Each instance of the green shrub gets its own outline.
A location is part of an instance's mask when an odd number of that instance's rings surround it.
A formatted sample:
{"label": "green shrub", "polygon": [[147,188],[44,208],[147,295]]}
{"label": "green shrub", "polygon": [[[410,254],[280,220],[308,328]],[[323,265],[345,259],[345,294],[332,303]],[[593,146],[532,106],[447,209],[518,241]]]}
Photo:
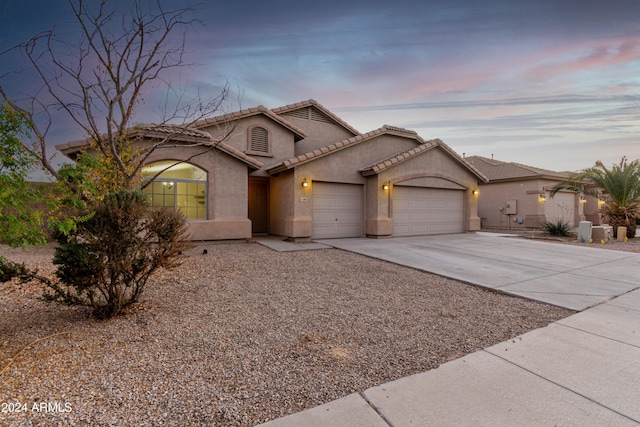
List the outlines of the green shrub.
{"label": "green shrub", "polygon": [[553,236],[557,236],[566,237],[571,235],[571,228],[568,222],[564,220],[560,219],[555,219],[557,220],[545,222],[543,225],[543,229],[545,233]]}
{"label": "green shrub", "polygon": [[72,305],[92,306],[95,317],[106,318],[119,314],[127,306],[137,301],[151,275],[159,268],[173,268],[179,265],[179,256],[188,244],[185,240],[186,223],[182,215],[171,210],[152,211],[149,207],[143,193],[124,191],[109,195],[98,204],[93,215],[88,220],[78,223],[77,229],[59,241],[60,245],[55,252],[53,263],[59,266],[55,273],[58,280],[49,282],[44,296],[45,300],[56,301]]}

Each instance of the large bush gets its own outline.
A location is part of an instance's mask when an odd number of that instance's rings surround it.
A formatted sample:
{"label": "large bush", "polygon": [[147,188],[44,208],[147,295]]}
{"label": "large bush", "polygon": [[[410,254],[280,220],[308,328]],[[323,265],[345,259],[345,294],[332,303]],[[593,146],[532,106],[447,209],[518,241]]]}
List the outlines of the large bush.
{"label": "large bush", "polygon": [[13,264],[0,258],[0,279],[5,281],[17,276],[23,280],[39,280],[47,286],[44,299],[74,305],[92,306],[95,317],[105,318],[117,315],[127,306],[137,301],[152,274],[160,268],[176,268],[180,263],[179,257],[188,244],[185,240],[186,223],[182,214],[167,210],[154,210],[149,207],[143,194],[139,192],[122,191],[108,196],[96,206],[91,216],[85,221],[79,222],[76,230],[66,237],[60,237],[60,246],[56,248],[53,262],[58,266],[55,279],[38,276],[37,272],[28,270],[22,265]]}

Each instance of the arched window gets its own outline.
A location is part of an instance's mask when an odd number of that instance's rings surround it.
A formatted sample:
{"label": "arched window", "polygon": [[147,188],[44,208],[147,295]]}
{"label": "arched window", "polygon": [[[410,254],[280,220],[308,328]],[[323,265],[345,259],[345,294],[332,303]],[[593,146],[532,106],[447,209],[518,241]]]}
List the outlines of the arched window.
{"label": "arched window", "polygon": [[164,170],[153,182],[146,187],[144,191],[148,194],[150,204],[155,207],[162,208],[171,208],[180,210],[187,219],[207,219],[207,171],[189,163],[179,163],[173,160],[165,160],[148,164],[143,168],[142,175],[150,179],[160,171]]}
{"label": "arched window", "polygon": [[256,155],[269,156],[271,155],[270,138],[268,130],[262,127],[258,126],[254,126],[249,129],[248,136],[248,145],[247,154]]}

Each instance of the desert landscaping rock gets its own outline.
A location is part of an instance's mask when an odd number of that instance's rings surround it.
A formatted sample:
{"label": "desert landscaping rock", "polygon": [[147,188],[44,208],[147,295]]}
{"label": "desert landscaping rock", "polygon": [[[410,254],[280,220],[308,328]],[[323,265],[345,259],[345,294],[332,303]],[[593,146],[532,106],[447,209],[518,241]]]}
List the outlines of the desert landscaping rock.
{"label": "desert landscaping rock", "polygon": [[[180,268],[156,275],[139,302],[123,316],[107,321],[94,321],[86,309],[44,303],[38,299],[42,289],[36,284],[0,284],[0,403],[27,403],[29,411],[0,414],[0,425],[126,425],[149,426],[253,425],[316,406],[389,381],[435,368],[443,363],[503,341],[570,315],[572,311],[469,286],[449,279],[334,249],[278,253],[258,244],[200,244],[188,251]],[[0,255],[51,272],[52,248],[25,251],[1,246]],[[59,404],[56,411],[36,412],[31,407],[43,403]]]}

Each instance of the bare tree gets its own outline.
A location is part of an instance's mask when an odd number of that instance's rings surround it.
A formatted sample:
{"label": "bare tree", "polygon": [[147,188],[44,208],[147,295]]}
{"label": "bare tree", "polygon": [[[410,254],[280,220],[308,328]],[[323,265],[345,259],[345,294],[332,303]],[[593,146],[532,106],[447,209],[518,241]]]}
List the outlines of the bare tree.
{"label": "bare tree", "polygon": [[[44,169],[59,179],[58,173],[49,161],[46,142],[48,133],[52,125],[51,114],[54,110],[63,111],[85,134],[90,145],[112,169],[120,185],[129,187],[152,152],[188,130],[189,125],[219,110],[229,95],[229,86],[225,83],[213,97],[205,100],[198,93],[188,98],[186,92],[175,91],[170,80],[172,72],[177,68],[192,65],[185,62],[186,32],[199,23],[192,8],[188,7],[171,10],[164,9],[158,0],[153,10],[145,10],[141,1],[125,2],[131,9],[122,12],[105,0],[94,2],[79,0],[67,0],[80,33],[79,37],[70,38],[68,34],[61,35],[54,29],[37,35],[15,49],[21,49],[42,83],[42,92],[30,96],[26,103],[17,103],[0,84],[0,94],[4,103],[21,115],[31,128],[31,133],[35,141],[24,144],[24,149],[39,159]],[[167,103],[156,124],[164,136],[139,150],[134,148],[131,130],[137,110],[151,89],[158,90],[158,86],[177,94],[175,103]]]}

